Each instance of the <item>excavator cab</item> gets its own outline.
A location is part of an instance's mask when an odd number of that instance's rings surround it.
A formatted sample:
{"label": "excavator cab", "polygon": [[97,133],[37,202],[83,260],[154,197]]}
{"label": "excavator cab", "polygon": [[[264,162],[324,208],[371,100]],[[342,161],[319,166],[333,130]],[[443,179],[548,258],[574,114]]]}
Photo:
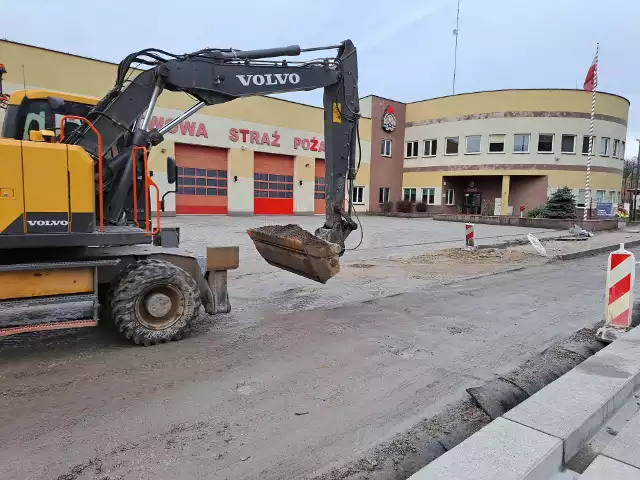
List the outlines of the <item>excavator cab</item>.
{"label": "excavator cab", "polygon": [[[94,105],[99,101],[95,98],[43,90],[19,90],[12,92],[8,97],[7,106],[1,137],[19,140],[30,140],[32,131],[52,131],[56,136],[60,136],[60,119],[65,116],[74,116],[85,117]],[[81,125],[79,121],[69,120],[65,125],[65,136]]]}

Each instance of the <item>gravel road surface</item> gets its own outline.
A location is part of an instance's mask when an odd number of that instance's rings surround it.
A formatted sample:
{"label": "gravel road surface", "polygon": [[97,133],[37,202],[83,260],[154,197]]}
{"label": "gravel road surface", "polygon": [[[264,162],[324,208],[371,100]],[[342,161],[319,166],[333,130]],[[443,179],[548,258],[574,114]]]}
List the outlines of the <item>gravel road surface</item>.
{"label": "gravel road surface", "polygon": [[[601,319],[605,255],[564,263],[527,266],[522,270],[445,284],[426,280],[381,292],[367,291],[355,273],[355,294],[323,297],[322,287],[307,283],[290,292],[282,289],[296,283],[284,272],[276,274],[260,265],[238,272],[231,283],[234,311],[228,315],[202,319],[193,335],[177,343],[148,348],[132,347],[103,329],[22,336],[0,342],[0,479],[114,480],[119,479],[297,479],[311,477],[357,457],[375,445],[438,411],[468,388],[520,364],[527,356],[552,344],[556,340]],[[351,269],[354,273],[389,268],[376,263],[384,244],[352,260],[375,266]],[[412,269],[405,258],[393,272]],[[313,287],[315,301],[305,300]],[[436,268],[428,263],[418,268]]]}

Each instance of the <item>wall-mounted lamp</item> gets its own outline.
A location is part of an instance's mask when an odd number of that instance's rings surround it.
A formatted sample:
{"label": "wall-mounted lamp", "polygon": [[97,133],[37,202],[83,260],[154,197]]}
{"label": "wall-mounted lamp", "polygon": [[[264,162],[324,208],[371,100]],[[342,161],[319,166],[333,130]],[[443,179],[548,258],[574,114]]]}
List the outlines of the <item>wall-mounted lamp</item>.
{"label": "wall-mounted lamp", "polygon": [[305,166],[305,167],[309,167],[310,165],[308,162]]}
{"label": "wall-mounted lamp", "polygon": [[299,181],[299,186],[302,186],[303,184],[302,180]]}
{"label": "wall-mounted lamp", "polygon": [[233,181],[236,182],[238,181],[238,177],[237,176],[233,176]]}

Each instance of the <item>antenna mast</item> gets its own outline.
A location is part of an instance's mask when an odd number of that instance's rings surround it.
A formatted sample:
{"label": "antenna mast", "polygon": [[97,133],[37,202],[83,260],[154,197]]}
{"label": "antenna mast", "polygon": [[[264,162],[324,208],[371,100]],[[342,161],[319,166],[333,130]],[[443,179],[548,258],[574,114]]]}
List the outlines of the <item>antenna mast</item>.
{"label": "antenna mast", "polygon": [[456,71],[457,67],[457,51],[458,45],[459,23],[460,0],[457,0],[457,12],[456,27],[453,33],[455,37],[454,58],[453,80],[452,85],[452,94],[456,95],[455,94]]}

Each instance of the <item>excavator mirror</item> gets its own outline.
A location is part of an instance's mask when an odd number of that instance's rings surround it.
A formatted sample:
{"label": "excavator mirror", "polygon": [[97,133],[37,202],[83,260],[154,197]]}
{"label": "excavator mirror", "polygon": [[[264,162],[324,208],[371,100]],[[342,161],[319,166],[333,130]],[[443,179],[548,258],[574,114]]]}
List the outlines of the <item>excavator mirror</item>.
{"label": "excavator mirror", "polygon": [[177,167],[175,159],[173,157],[169,156],[168,158],[167,156],[167,180],[169,184],[172,184],[176,183],[177,179]]}
{"label": "excavator mirror", "polygon": [[49,96],[47,99],[50,105],[52,110],[55,111],[59,110],[63,107],[65,103],[63,99],[56,97]]}

